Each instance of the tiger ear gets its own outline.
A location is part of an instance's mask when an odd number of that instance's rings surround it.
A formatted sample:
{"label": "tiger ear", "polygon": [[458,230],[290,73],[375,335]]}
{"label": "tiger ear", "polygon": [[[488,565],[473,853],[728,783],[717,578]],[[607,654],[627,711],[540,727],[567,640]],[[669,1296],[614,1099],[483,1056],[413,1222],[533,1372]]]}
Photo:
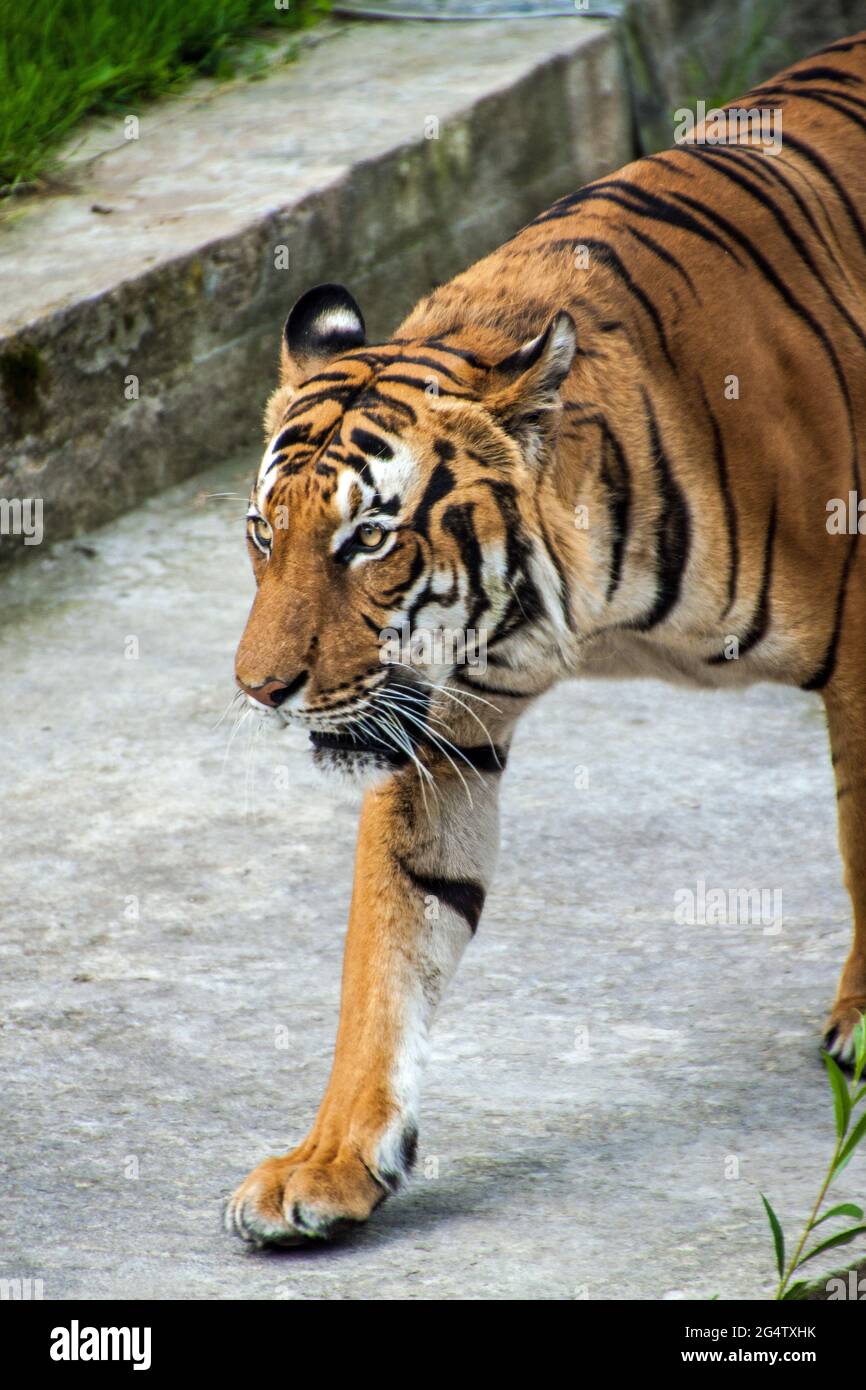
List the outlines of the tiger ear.
{"label": "tiger ear", "polygon": [[299,298],[291,310],[285,325],[281,358],[281,385],[298,386],[342,353],[365,344],[365,324],[360,308],[349,291],[340,285],[328,283],[312,288]]}
{"label": "tiger ear", "polygon": [[528,460],[533,462],[543,454],[543,447],[557,420],[561,386],[570,371],[577,349],[576,327],[570,314],[563,310],[555,314],[541,334],[527,342],[490,369],[485,403],[505,430],[520,443]]}

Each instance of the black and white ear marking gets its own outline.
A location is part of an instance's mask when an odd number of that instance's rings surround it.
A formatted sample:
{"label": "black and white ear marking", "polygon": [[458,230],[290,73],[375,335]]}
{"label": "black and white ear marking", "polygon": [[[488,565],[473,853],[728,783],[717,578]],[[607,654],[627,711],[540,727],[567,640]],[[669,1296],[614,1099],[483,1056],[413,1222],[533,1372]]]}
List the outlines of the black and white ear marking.
{"label": "black and white ear marking", "polygon": [[290,358],[300,367],[307,369],[316,368],[352,349],[364,345],[366,339],[363,315],[353,296],[341,285],[326,283],[310,289],[296,301],[287,319],[284,332],[286,348]]}

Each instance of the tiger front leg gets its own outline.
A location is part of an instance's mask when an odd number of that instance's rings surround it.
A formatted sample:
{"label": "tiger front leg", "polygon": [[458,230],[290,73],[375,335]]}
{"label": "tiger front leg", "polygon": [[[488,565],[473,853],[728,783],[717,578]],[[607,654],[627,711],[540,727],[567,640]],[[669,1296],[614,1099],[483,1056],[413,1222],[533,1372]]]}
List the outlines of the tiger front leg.
{"label": "tiger front leg", "polygon": [[462,777],[443,758],[440,766],[429,765],[432,781],[421,783],[414,767],[395,775],[382,788],[367,793],[361,815],[351,910],[345,949],[340,1020],[331,1077],[313,1127],[304,1141],[287,1155],[265,1159],[246,1178],[227,1205],[227,1227],[254,1244],[294,1245],[313,1239],[327,1239],[368,1217],[409,1175],[416,1151],[420,1078],[428,1049],[428,1031],[437,1005],[478,922],[495,861],[498,838],[498,777],[494,768]]}

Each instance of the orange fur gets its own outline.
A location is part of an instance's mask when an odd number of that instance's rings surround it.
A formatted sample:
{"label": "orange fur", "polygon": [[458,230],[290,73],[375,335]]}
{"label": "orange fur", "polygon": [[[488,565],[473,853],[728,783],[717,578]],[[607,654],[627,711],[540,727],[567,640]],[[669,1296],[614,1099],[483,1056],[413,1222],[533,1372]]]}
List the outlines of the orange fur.
{"label": "orange fur", "polygon": [[[335,286],[305,297],[288,322],[281,381],[265,416],[270,445],[254,490],[251,547],[259,589],[237,656],[238,681],[254,699],[314,731],[320,760],[375,774],[362,814],[337,1045],[329,1087],[311,1134],[299,1148],[254,1170],[230,1205],[230,1221],[247,1239],[293,1243],[365,1218],[410,1168],[416,1130],[416,1082],[435,1005],[476,923],[495,858],[498,778],[518,715],[552,682],[572,675],[646,673],[716,687],[769,679],[820,692],[826,706],[838,786],[840,840],[854,912],[854,943],[828,1025],[828,1046],[844,1059],[866,997],[866,556],[860,535],[828,531],[828,502],[860,493],[866,425],[866,35],[856,36],[770,80],[741,104],[783,111],[783,148],[775,158],[749,146],[686,145],[639,161],[555,205],[502,248],[420,302],[390,342],[368,349],[357,305]],[[441,630],[446,612],[488,631],[488,672],[409,664],[384,678],[382,631],[410,614]],[[395,745],[382,754],[365,719]],[[371,553],[351,528],[364,517]]]}

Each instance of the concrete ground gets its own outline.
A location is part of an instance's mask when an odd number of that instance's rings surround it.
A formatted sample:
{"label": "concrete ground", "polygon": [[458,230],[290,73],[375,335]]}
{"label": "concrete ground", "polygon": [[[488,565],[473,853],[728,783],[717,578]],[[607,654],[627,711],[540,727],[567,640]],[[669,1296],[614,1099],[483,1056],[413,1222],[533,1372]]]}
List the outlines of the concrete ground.
{"label": "concrete ground", "polygon": [[[848,941],[848,910],[835,842],[833,789],[820,708],[812,697],[766,687],[740,695],[679,692],[654,683],[569,685],[552,693],[521,727],[506,778],[503,859],[480,929],[440,1015],[428,1078],[418,1173],[410,1189],[343,1246],[254,1254],[220,1230],[221,1201],[253,1163],[303,1137],[325,1083],[334,1032],[356,813],[320,786],[297,737],[248,740],[252,724],[214,727],[232,691],[232,655],[252,592],[239,524],[244,500],[204,500],[205,492],[245,492],[251,459],[184,484],[98,532],[39,554],[2,580],[2,945],[0,1277],[42,1277],[45,1298],[508,1299],[767,1297],[774,1266],[758,1192],[767,1191],[791,1234],[810,1206],[832,1146],[832,1110],[816,1044]],[[716,927],[678,924],[677,907],[699,882],[780,892],[782,920]],[[856,1156],[839,1184],[839,1199],[865,1195],[864,1158]]]}

